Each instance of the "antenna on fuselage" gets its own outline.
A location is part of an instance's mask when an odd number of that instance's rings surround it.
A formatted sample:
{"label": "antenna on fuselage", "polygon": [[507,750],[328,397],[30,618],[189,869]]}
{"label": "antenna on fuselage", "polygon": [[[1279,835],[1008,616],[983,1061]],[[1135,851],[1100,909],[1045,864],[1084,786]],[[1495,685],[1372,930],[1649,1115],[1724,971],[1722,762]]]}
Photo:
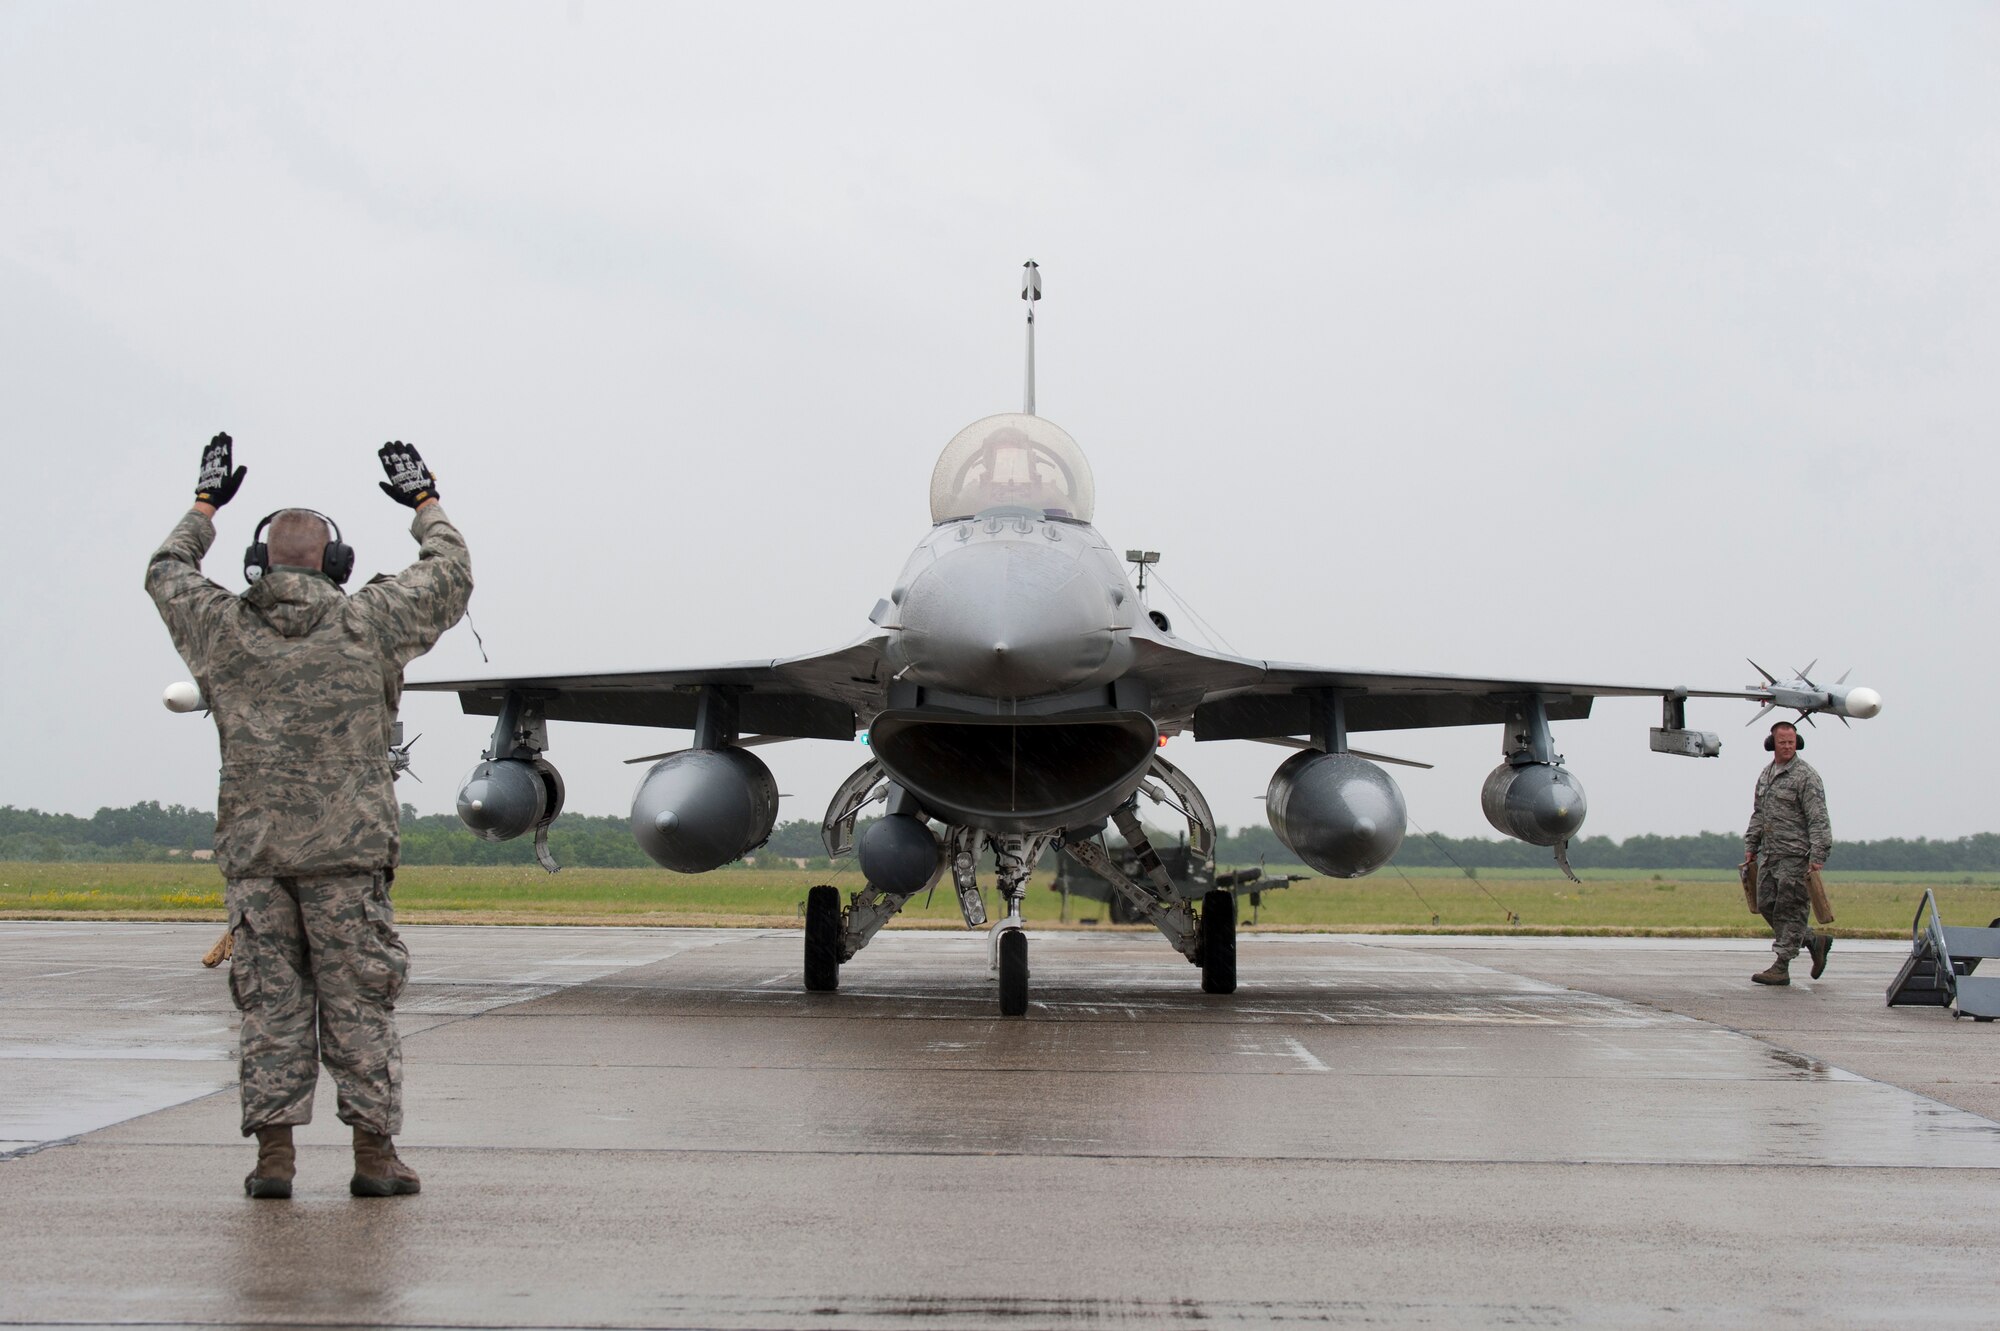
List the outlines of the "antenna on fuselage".
{"label": "antenna on fuselage", "polygon": [[1025,404],[1024,412],[1029,415],[1036,415],[1035,394],[1034,327],[1035,319],[1035,303],[1042,295],[1039,265],[1031,259],[1024,264],[1021,298],[1028,303],[1026,338]]}

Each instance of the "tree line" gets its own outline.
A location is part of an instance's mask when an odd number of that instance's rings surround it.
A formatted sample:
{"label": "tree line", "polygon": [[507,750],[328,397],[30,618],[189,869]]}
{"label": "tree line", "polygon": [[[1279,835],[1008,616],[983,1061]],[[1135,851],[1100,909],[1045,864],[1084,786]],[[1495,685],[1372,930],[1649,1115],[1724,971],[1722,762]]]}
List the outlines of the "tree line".
{"label": "tree line", "polygon": [[[0,805],[0,860],[142,862],[188,857],[213,848],[214,813],[147,800],[125,808],[102,808],[89,818]],[[1845,870],[1916,872],[2000,872],[2000,833],[1982,833],[1953,839],[1899,838],[1837,843],[1831,866]],[[1586,837],[1571,844],[1570,859],[1577,868],[1636,869],[1732,868],[1742,857],[1741,837],[1730,833],[1709,832],[1686,836]],[[421,815],[405,804],[402,811],[402,860],[410,865],[527,865],[535,863],[530,838],[498,843],[479,840],[451,814]],[[1502,838],[1426,836],[1408,835],[1393,862],[1407,868],[1542,868],[1552,863],[1550,850]],[[652,864],[634,842],[627,817],[565,813],[551,826],[550,849],[561,864],[593,867],[648,867]],[[1222,866],[1297,862],[1267,826],[1219,827],[1215,856]],[[753,857],[760,863],[803,859],[812,868],[827,867],[818,822],[802,819],[781,823]]]}

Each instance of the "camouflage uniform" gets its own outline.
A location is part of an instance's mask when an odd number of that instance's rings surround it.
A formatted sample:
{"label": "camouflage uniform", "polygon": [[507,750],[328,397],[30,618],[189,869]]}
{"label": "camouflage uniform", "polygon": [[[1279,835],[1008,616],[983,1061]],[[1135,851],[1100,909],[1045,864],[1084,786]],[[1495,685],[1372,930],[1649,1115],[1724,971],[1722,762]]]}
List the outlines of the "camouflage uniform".
{"label": "camouflage uniform", "polygon": [[199,511],[185,516],[150,561],[145,583],[215,717],[222,761],[215,846],[235,941],[229,987],[242,1016],[243,1130],[309,1122],[317,1059],[323,1058],[338,1084],[340,1120],[391,1137],[400,1129],[400,1049],[392,1013],[407,974],[408,954],[394,928],[389,890],[398,856],[398,812],[388,751],[406,664],[427,650],[464,612],[472,586],[467,546],[438,505],[417,511],[410,530],[420,543],[419,561],[392,578],[378,578],[348,597],[320,572],[274,566],[238,597],[203,577],[198,568],[216,533]]}
{"label": "camouflage uniform", "polygon": [[1757,907],[1774,931],[1774,951],[1779,959],[1789,963],[1810,939],[1808,873],[1812,864],[1824,864],[1831,850],[1832,839],[1822,780],[1814,768],[1796,755],[1788,764],[1768,763],[1756,783],[1753,814],[1745,834],[1746,853],[1758,860]]}

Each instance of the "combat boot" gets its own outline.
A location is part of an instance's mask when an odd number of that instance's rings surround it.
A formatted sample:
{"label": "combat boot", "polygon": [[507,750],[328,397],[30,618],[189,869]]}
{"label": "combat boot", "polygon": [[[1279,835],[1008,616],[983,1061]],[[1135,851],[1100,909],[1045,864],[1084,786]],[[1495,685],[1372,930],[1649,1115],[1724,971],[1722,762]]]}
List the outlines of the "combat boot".
{"label": "combat boot", "polygon": [[417,1194],[421,1187],[419,1177],[413,1169],[399,1158],[389,1137],[371,1132],[357,1126],[352,1130],[355,1171],[350,1183],[350,1193],[357,1197],[384,1197]]}
{"label": "combat boot", "polygon": [[295,1166],[295,1153],[292,1128],[289,1124],[262,1128],[256,1131],[259,1147],[256,1167],[244,1180],[245,1194],[252,1198],[271,1199],[287,1199],[291,1197]]}
{"label": "combat boot", "polygon": [[1813,934],[1806,945],[1811,958],[1810,978],[1819,979],[1825,970],[1833,941],[1833,936],[1824,934]]}
{"label": "combat boot", "polygon": [[1790,983],[1788,959],[1776,958],[1768,969],[1752,976],[1753,981],[1759,984],[1777,986],[1788,986]]}

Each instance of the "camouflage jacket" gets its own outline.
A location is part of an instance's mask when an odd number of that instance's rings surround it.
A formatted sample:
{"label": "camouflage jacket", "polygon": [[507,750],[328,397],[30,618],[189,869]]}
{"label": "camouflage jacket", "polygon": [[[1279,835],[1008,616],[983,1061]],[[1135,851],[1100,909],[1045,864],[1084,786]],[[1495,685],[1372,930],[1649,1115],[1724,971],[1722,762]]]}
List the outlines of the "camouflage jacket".
{"label": "camouflage jacket", "polygon": [[1832,837],[1822,781],[1816,770],[1798,756],[1787,764],[1769,763],[1756,782],[1753,813],[1745,835],[1745,849],[1753,858],[1761,851],[1768,857],[1803,857],[1813,863],[1825,864],[1831,849]]}
{"label": "camouflage jacket", "polygon": [[399,849],[398,808],[388,752],[406,663],[427,651],[464,613],[472,588],[469,554],[460,533],[434,503],[415,514],[410,531],[421,542],[418,561],[393,577],[376,578],[350,596],[319,572],[276,566],[236,596],[199,573],[200,562],[215,538],[214,525],[197,511],[184,517],[149,562],[145,584],[212,712],[220,736],[221,772],[215,843],[217,861],[226,877],[317,875],[372,871],[396,865]]}

